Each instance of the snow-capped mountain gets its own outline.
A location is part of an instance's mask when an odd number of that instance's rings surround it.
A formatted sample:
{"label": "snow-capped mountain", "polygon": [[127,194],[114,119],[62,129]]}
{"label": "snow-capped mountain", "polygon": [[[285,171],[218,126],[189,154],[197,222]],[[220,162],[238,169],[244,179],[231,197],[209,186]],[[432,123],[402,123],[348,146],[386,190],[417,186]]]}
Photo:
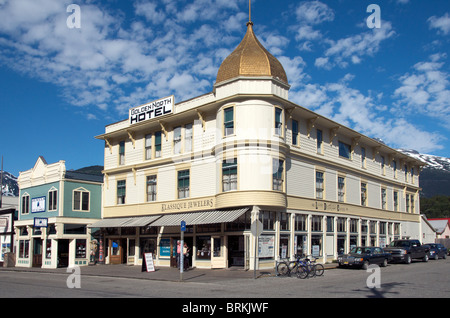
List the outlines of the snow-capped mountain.
{"label": "snow-capped mountain", "polygon": [[3,170],[3,174],[2,191],[3,196],[19,196],[19,188],[17,182],[17,177],[16,177],[9,173]]}
{"label": "snow-capped mountain", "polygon": [[410,156],[420,160],[423,161],[428,164],[428,165],[423,168],[426,169],[435,169],[449,171],[450,173],[450,158],[443,157],[427,154],[421,154],[418,152],[414,150],[398,149],[400,151]]}

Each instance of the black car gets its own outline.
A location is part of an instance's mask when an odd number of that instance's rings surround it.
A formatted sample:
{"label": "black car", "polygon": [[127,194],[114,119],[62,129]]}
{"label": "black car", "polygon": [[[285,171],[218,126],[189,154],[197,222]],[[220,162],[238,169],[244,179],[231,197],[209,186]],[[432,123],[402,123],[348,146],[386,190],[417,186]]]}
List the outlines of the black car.
{"label": "black car", "polygon": [[436,260],[440,258],[446,259],[447,255],[447,250],[445,246],[441,244],[433,243],[429,243],[425,244],[428,245],[430,247],[429,256],[430,259],[434,259]]}
{"label": "black car", "polygon": [[390,253],[386,253],[382,248],[378,247],[366,247],[361,246],[357,247],[353,247],[349,254],[340,255],[338,258],[339,267],[359,267],[365,269],[367,269],[370,264],[378,264],[385,267],[392,257]]}

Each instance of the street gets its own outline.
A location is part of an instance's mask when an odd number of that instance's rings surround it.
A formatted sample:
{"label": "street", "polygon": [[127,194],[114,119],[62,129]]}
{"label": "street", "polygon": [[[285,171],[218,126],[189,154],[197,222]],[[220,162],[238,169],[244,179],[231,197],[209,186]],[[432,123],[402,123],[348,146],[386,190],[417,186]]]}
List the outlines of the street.
{"label": "street", "polygon": [[450,259],[436,261],[431,259],[427,264],[416,260],[411,265],[399,264],[390,264],[385,268],[377,268],[378,272],[355,269],[342,269],[338,268],[326,270],[323,277],[316,277],[302,280],[295,277],[285,277],[267,276],[256,279],[222,279],[215,282],[189,281],[183,282],[94,276],[81,274],[77,279],[70,272],[66,274],[55,273],[16,271],[0,271],[0,297],[5,298],[37,297],[54,298],[115,298],[132,297],[161,298],[179,298],[189,304],[189,299],[198,298],[246,298],[264,299],[269,298],[444,298],[450,297]]}

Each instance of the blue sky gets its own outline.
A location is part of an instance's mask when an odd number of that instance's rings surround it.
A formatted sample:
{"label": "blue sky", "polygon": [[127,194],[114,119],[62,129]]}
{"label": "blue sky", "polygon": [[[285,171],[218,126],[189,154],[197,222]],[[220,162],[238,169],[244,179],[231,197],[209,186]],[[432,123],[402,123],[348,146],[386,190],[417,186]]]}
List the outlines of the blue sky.
{"label": "blue sky", "polygon": [[[239,43],[245,34],[248,17],[248,0],[203,0],[185,1],[163,0],[148,1],[144,0],[0,0],[0,111],[1,124],[0,153],[4,158],[4,169],[16,175],[33,167],[40,154],[50,163],[65,160],[67,169],[76,169],[90,165],[103,165],[103,143],[93,137],[103,133],[106,125],[126,119],[129,108],[172,94],[178,102],[210,92],[221,62]],[[280,60],[286,71],[291,88],[289,95],[290,100],[371,137],[378,137],[391,147],[414,149],[424,153],[450,157],[450,55],[450,2],[446,0],[344,0],[322,1],[252,0],[252,15],[255,34],[267,49]],[[75,12],[67,9],[72,3],[80,7],[80,28],[69,28],[66,19]],[[366,20],[375,12],[367,9],[370,4],[377,4],[380,10],[380,28],[370,28]]]}

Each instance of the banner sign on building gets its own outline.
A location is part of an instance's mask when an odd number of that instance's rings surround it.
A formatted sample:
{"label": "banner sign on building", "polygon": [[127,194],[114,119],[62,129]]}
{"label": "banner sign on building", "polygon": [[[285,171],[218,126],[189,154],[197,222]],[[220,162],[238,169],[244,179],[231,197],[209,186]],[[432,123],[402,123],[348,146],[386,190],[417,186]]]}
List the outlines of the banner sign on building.
{"label": "banner sign on building", "polygon": [[48,227],[48,218],[41,218],[35,217],[34,220],[34,226],[35,228]]}
{"label": "banner sign on building", "polygon": [[36,213],[45,212],[46,208],[46,198],[44,195],[43,197],[33,198],[31,200],[31,211],[32,213]]}
{"label": "banner sign on building", "polygon": [[129,121],[130,125],[162,116],[172,113],[174,105],[174,95],[167,97],[139,106],[129,109]]}

